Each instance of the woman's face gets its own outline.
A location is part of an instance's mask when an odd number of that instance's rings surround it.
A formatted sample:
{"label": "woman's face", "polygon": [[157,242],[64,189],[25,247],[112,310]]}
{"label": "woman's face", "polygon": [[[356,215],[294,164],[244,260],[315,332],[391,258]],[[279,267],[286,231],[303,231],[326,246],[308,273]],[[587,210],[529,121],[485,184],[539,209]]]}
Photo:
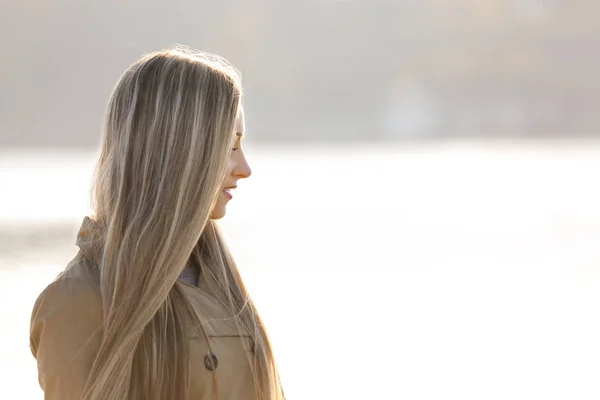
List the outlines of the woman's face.
{"label": "woman's face", "polygon": [[242,137],[245,133],[245,125],[244,112],[242,107],[240,107],[238,117],[235,126],[235,134],[238,136],[229,160],[225,176],[217,202],[211,214],[211,219],[219,219],[225,216],[227,203],[231,200],[233,191],[237,185],[237,181],[240,179],[248,178],[252,172],[243,152],[242,145]]}

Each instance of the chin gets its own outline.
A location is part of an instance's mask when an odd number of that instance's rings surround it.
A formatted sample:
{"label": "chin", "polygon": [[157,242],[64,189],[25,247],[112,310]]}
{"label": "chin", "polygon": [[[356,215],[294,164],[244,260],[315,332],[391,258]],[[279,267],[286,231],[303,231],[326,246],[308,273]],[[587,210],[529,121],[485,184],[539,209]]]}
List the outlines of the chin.
{"label": "chin", "polygon": [[226,211],[223,207],[223,209],[217,209],[213,210],[213,211],[210,218],[214,220],[216,220],[220,219],[224,217],[226,213]]}

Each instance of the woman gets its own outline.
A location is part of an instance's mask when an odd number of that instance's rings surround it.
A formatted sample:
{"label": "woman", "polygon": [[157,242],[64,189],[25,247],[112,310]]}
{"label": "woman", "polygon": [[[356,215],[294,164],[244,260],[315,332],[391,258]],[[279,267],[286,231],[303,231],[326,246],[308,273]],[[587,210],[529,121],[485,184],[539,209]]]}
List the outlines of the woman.
{"label": "woman", "polygon": [[222,58],[180,47],[147,55],[131,66],[121,78],[111,96],[94,185],[95,216],[84,220],[77,241],[80,251],[59,277],[44,290],[35,303],[31,324],[31,349],[37,360],[40,384],[47,399],[125,400],[206,399],[282,399],[283,395],[268,337],[215,221],[223,216],[238,180],[249,177],[251,173],[240,145],[244,130],[244,116],[241,104],[241,82],[236,70]]}

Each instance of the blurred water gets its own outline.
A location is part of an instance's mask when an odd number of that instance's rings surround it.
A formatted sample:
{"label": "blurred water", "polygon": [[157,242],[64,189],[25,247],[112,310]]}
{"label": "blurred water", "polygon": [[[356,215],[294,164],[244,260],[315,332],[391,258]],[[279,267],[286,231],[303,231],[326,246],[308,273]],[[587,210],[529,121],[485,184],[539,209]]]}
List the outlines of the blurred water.
{"label": "blurred water", "polygon": [[[255,174],[247,182],[241,182],[222,225],[272,336],[289,399],[508,399],[599,399],[600,351],[598,309],[600,302],[600,191],[595,181],[600,165],[600,142],[462,142],[322,147],[255,147],[247,150]],[[28,349],[28,317],[36,296],[75,252],[74,236],[87,207],[87,191],[94,160],[94,153],[29,152],[0,154],[0,369],[0,398],[42,399],[36,380],[35,362]]]}

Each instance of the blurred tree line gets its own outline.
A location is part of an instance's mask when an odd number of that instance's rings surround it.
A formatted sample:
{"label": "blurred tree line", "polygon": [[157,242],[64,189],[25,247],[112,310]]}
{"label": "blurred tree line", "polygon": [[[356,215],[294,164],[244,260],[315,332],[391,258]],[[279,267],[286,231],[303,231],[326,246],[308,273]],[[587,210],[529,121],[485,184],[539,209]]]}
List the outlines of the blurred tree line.
{"label": "blurred tree line", "polygon": [[126,67],[144,53],[179,43],[224,55],[244,72],[249,138],[256,141],[332,141],[474,136],[552,136],[594,135],[600,133],[600,79],[596,76],[600,66],[600,26],[597,22],[600,2],[572,0],[325,0],[283,1],[269,0],[171,1],[145,0],[86,2],[71,0],[2,0],[0,7],[0,37],[3,47],[0,75],[0,146],[96,146],[100,133],[105,105],[114,84]]}

